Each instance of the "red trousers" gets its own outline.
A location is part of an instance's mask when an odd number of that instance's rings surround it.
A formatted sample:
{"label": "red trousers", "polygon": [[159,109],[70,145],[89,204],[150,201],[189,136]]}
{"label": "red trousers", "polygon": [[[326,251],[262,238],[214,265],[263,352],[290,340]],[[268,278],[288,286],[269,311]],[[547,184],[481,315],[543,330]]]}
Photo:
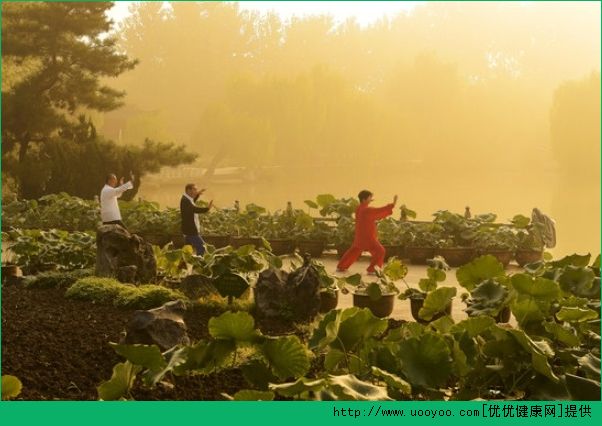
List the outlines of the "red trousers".
{"label": "red trousers", "polygon": [[375,266],[382,267],[384,263],[385,253],[385,248],[377,241],[373,241],[370,245],[363,247],[357,245],[353,245],[348,249],[340,260],[337,266],[337,269],[342,270],[347,270],[359,257],[363,251],[369,251],[371,254],[371,261],[367,271],[372,273],[375,269]]}

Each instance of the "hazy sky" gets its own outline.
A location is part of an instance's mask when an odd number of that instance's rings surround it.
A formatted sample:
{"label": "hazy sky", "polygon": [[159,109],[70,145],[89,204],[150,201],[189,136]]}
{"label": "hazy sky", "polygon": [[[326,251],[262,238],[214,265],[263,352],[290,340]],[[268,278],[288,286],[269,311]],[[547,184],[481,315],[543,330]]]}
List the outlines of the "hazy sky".
{"label": "hazy sky", "polygon": [[[254,9],[263,12],[274,10],[282,17],[287,19],[295,15],[299,16],[317,14],[331,14],[339,22],[354,16],[360,25],[367,25],[379,19],[384,15],[395,15],[403,11],[409,11],[417,5],[424,2],[414,1],[242,1],[238,3],[242,9]],[[117,1],[110,14],[111,18],[118,22],[128,15],[128,6],[134,2],[124,1]]]}

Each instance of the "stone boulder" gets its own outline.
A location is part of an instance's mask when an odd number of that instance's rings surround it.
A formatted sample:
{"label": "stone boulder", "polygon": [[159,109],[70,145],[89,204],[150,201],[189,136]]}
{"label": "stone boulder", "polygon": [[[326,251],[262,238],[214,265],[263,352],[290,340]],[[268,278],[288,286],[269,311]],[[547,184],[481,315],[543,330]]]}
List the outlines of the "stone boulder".
{"label": "stone boulder", "polygon": [[219,297],[219,293],[213,284],[211,279],[197,274],[193,274],[183,278],[180,284],[176,288],[189,298],[194,300],[195,299],[202,298]]}
{"label": "stone boulder", "polygon": [[125,337],[122,343],[131,344],[145,344],[150,345],[155,344],[164,351],[178,344],[190,344],[190,340],[187,332],[187,328],[183,318],[187,306],[181,300],[169,302],[158,308],[145,311],[135,311],[132,318],[127,325]]}
{"label": "stone boulder", "polygon": [[155,279],[157,271],[156,261],[153,253],[152,246],[139,236],[131,233],[119,225],[101,225],[97,230],[96,242],[97,244],[96,275],[100,276],[117,278],[123,281],[138,283],[146,283],[151,282]]}
{"label": "stone boulder", "polygon": [[261,273],[254,291],[256,309],[259,316],[267,318],[278,319],[284,321],[312,321],[319,312],[320,302],[320,285],[318,272],[310,262],[310,257],[306,257],[304,265],[291,273],[278,269],[271,268]]}

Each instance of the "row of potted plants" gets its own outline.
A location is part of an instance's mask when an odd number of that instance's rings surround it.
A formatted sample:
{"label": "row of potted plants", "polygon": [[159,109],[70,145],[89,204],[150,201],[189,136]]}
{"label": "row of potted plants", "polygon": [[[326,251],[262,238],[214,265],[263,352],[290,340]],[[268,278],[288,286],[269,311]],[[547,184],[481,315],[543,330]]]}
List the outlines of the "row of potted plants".
{"label": "row of potted plants", "polygon": [[[495,214],[462,215],[443,210],[434,213],[433,222],[409,222],[417,214],[403,205],[398,219],[391,217],[380,221],[378,225],[379,239],[385,247],[388,257],[395,256],[420,265],[436,255],[444,257],[450,266],[460,266],[480,255],[491,254],[506,266],[514,257],[520,266],[541,259],[544,247],[538,224],[532,224],[527,216],[517,215],[508,224],[495,224]],[[335,248],[340,256],[352,244],[354,233],[353,214],[357,206],[356,198],[337,198],[329,194],[321,194],[314,200],[305,200],[308,210],[294,209],[289,201],[285,210],[271,213],[261,206],[250,204],[241,209],[237,203],[233,209],[213,210],[210,214],[200,215],[202,233],[207,242],[217,247],[231,245],[238,247],[248,244],[259,246],[262,237],[270,242],[273,252],[280,255],[292,253],[296,248],[318,258],[326,248]],[[94,230],[98,219],[98,203],[63,194],[44,196],[38,201],[16,201],[3,206],[3,227],[8,228],[55,228],[69,230]],[[182,244],[179,211],[173,208],[161,209],[157,203],[142,201],[121,203],[122,215],[130,230],[141,235],[153,244],[162,246],[172,241],[177,245]],[[315,210],[320,217],[311,217]]]}

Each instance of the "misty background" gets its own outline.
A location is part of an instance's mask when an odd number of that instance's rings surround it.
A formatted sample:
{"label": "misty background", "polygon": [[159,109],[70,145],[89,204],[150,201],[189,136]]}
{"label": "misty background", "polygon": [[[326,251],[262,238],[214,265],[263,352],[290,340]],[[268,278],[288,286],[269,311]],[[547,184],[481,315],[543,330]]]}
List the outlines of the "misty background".
{"label": "misty background", "polygon": [[253,202],[273,210],[284,208],[288,200],[298,207],[321,192],[354,197],[362,188],[374,191],[377,205],[387,203],[395,194],[423,220],[429,220],[433,212],[442,208],[461,213],[469,205],[473,213],[495,212],[501,222],[519,213],[528,215],[535,206],[556,220],[558,240],[554,255],[600,251],[600,4],[595,2],[423,3],[368,23],[349,18],[342,20],[331,14],[287,15],[240,7],[236,2],[132,3],[113,25],[119,51],[140,61],[133,69],[106,81],[113,88],[126,91],[123,107],[106,113],[89,112],[98,131],[119,144],[141,145],[146,138],[183,144],[198,156],[194,163],[144,177],[137,196],[175,207],[187,182],[208,188],[206,196],[222,207]]}

